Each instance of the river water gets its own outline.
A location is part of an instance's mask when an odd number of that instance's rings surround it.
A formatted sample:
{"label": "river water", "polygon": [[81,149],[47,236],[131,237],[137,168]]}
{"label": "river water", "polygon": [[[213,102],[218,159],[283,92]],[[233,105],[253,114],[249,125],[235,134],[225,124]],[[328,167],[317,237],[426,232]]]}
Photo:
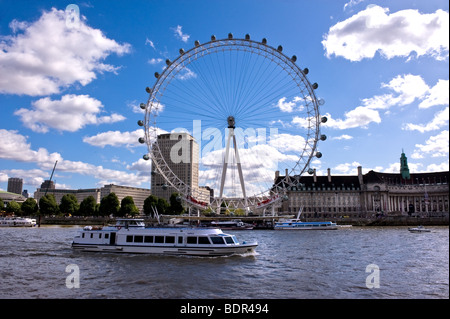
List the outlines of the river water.
{"label": "river water", "polygon": [[[90,298],[177,299],[352,299],[434,298],[439,299],[449,298],[449,227],[430,227],[431,233],[410,233],[406,227],[355,227],[322,231],[275,231],[271,230],[229,231],[242,240],[257,240],[259,244],[254,255],[210,258],[200,257],[182,257],[80,252],[71,250],[71,241],[80,227],[43,226],[39,228],[0,228],[0,299]],[[78,273],[78,286],[73,278]]]}

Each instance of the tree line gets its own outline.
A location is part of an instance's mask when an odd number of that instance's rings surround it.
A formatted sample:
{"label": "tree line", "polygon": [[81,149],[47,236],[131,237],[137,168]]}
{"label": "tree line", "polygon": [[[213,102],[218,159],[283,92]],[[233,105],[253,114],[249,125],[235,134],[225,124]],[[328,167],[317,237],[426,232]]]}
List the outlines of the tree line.
{"label": "tree line", "polygon": [[[98,205],[94,196],[87,196],[80,204],[74,194],[64,194],[59,205],[57,203],[54,194],[48,194],[40,198],[39,203],[33,198],[28,198],[21,204],[14,201],[8,202],[5,208],[3,201],[0,198],[0,208],[3,208],[7,214],[13,214],[17,216],[33,216],[37,215],[50,216],[98,216],[131,217],[139,215],[139,211],[134,202],[132,196],[126,196],[120,201],[115,193],[111,193],[101,199]],[[151,195],[145,199],[143,207],[143,213],[147,216],[154,217],[154,208],[160,214],[167,214],[174,215],[183,214],[185,211],[182,205],[179,194],[173,193],[170,198],[169,202],[162,198]]]}

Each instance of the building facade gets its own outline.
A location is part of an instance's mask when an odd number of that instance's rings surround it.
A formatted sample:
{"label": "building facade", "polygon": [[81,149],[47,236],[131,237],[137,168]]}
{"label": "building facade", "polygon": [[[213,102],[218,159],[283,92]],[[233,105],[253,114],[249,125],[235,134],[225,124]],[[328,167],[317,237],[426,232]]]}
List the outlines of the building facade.
{"label": "building facade", "polygon": [[287,193],[288,198],[281,205],[278,209],[278,214],[296,214],[302,208],[302,216],[313,218],[337,218],[341,217],[364,218],[373,217],[379,215],[394,215],[434,217],[448,216],[449,208],[449,172],[417,173],[410,173],[403,170],[403,174],[383,173],[370,171],[366,174],[362,174],[362,167],[358,167],[358,174],[354,176],[332,176],[329,168],[327,176],[316,176],[315,171],[313,176],[281,176],[277,174],[275,179],[276,183],[284,180],[289,181],[290,186]]}
{"label": "building facade", "polygon": [[[192,197],[199,201],[210,203],[210,190],[199,186],[199,148],[198,144],[190,134],[184,133],[170,133],[168,134],[162,134],[158,135],[157,142],[162,156],[167,165],[170,169],[190,190],[190,194],[186,194]],[[152,195],[165,199],[169,201],[172,194],[177,191],[174,187],[170,186],[163,176],[158,172],[153,169],[151,180],[151,187]],[[152,168],[156,167],[153,161]]]}
{"label": "building facade", "polygon": [[23,182],[23,180],[24,179],[11,177],[12,178],[8,178],[7,191],[11,193],[18,194],[22,194]]}

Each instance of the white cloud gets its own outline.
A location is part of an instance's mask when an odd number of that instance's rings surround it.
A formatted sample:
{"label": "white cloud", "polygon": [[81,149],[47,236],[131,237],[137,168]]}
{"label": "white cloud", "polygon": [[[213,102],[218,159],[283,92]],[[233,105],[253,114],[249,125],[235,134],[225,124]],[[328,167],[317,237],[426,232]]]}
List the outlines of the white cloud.
{"label": "white cloud", "polygon": [[39,20],[30,23],[14,20],[9,24],[13,32],[24,31],[13,35],[0,37],[0,74],[9,76],[0,76],[0,93],[21,94],[35,96],[59,93],[61,89],[75,83],[86,85],[96,78],[96,73],[111,72],[116,72],[118,67],[103,62],[111,53],[122,55],[130,51],[130,44],[120,44],[113,40],[106,37],[100,30],[89,27],[81,20],[77,27],[67,27],[65,11],[54,9],[43,13]]}
{"label": "white cloud", "polygon": [[[345,119],[334,119],[330,114],[326,114],[328,121],[323,125],[330,128],[341,129],[360,127],[366,128],[371,122],[381,123],[381,118],[378,110],[387,110],[394,106],[403,106],[411,104],[417,100],[420,101],[419,109],[423,103],[428,107],[441,104],[448,103],[448,80],[439,80],[437,84],[432,88],[427,85],[421,76],[415,75],[407,74],[397,76],[387,83],[382,83],[381,88],[388,89],[395,92],[386,94],[374,96],[370,98],[366,98],[361,100],[362,105],[344,114]],[[442,110],[428,126],[410,124],[406,124],[403,129],[425,131],[440,128],[444,124],[448,122],[448,116]]]}
{"label": "white cloud", "polygon": [[100,147],[104,147],[108,145],[110,146],[117,147],[125,146],[128,148],[132,147],[136,147],[142,145],[138,142],[138,138],[144,136],[144,129],[137,129],[136,131],[130,132],[110,131],[97,134],[98,135],[83,138],[83,142],[87,143],[94,146]]}
{"label": "white cloud", "polygon": [[172,28],[174,31],[175,36],[179,39],[184,42],[187,42],[190,37],[190,35],[184,34],[182,31],[182,26],[179,25],[178,24],[176,28]]}
{"label": "white cloud", "polygon": [[344,4],[344,11],[348,8],[350,8],[357,5],[358,4],[364,1],[365,0],[350,0],[349,2]]}
{"label": "white cloud", "polygon": [[449,153],[449,130],[444,130],[435,136],[431,136],[428,140],[425,141],[425,144],[416,144],[414,152],[411,157],[416,159],[423,158],[428,155],[432,157],[440,157],[444,156],[448,157]]}
{"label": "white cloud", "polygon": [[346,134],[342,134],[344,135],[332,137],[332,140],[348,140],[353,139],[353,137]]}
{"label": "white cloud", "polygon": [[354,162],[350,163],[346,163],[340,164],[335,167],[331,170],[331,172],[336,171],[341,174],[357,174],[357,167],[362,165],[358,162]]}
{"label": "white cloud", "polygon": [[156,50],[156,48],[153,42],[154,41],[149,40],[151,39],[146,38],[145,44],[147,45],[147,44],[151,46],[152,48]]}
{"label": "white cloud", "polygon": [[[101,184],[113,183],[121,185],[131,185],[138,186],[150,180],[137,175],[123,171],[114,170],[78,161],[72,161],[63,159],[59,153],[49,153],[45,148],[39,148],[38,152],[32,149],[25,136],[19,134],[15,131],[11,131],[0,129],[0,139],[3,143],[0,143],[0,159],[3,159],[29,163],[35,163],[41,169],[45,171],[44,176],[47,179],[48,171],[52,169],[56,160],[58,161],[57,168],[57,172],[67,172],[80,174],[85,176],[89,176],[99,180]],[[33,177],[40,181],[39,177],[35,174]],[[4,175],[6,172],[2,171]]]}
{"label": "white cloud", "polygon": [[446,108],[436,113],[433,119],[428,123],[424,125],[423,124],[419,124],[407,123],[402,127],[402,129],[407,130],[412,130],[412,131],[416,130],[422,133],[430,131],[439,129],[445,126],[449,127],[448,126],[449,120],[449,106],[446,107]]}
{"label": "white cloud", "polygon": [[343,21],[332,26],[322,42],[326,52],[326,57],[340,56],[352,61],[359,61],[365,58],[373,58],[378,51],[384,58],[403,57],[411,57],[414,52],[417,57],[427,55],[431,56],[438,60],[442,60],[448,57],[449,45],[449,23],[448,12],[441,10],[428,14],[423,14],[416,10],[403,10],[390,14],[389,9],[374,5],[370,5],[364,10]]}
{"label": "white cloud", "polygon": [[448,105],[449,103],[449,80],[444,80],[440,79],[436,85],[432,88],[428,90],[428,94],[423,101],[419,104],[419,108],[428,108],[432,106],[439,105]]}
{"label": "white cloud", "polygon": [[345,129],[358,127],[367,128],[369,124],[373,122],[377,123],[381,123],[381,118],[378,111],[365,107],[358,106],[358,107],[344,114],[345,119],[333,119],[329,113],[326,114],[328,121],[323,125],[329,128],[340,129]]}
{"label": "white cloud", "polygon": [[153,59],[149,59],[147,62],[152,65],[155,65],[163,62],[163,59],[161,58],[151,58]]}
{"label": "white cloud", "polygon": [[22,108],[14,112],[15,115],[19,116],[24,125],[36,132],[46,133],[51,128],[61,131],[68,131],[73,132],[78,130],[89,124],[95,124],[112,123],[124,120],[124,116],[114,113],[107,116],[98,116],[102,112],[103,106],[101,102],[86,95],[65,95],[59,100],[52,100],[48,97],[40,99],[32,103],[32,109],[28,109]]}

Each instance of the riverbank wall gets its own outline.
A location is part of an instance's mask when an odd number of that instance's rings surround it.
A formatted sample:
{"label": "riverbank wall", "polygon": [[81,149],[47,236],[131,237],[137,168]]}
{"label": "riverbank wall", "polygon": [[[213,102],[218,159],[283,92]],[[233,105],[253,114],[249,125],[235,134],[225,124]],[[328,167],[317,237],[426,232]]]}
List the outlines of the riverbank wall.
{"label": "riverbank wall", "polygon": [[[390,216],[371,218],[305,218],[301,221],[331,221],[335,222],[339,225],[366,226],[416,226],[420,225],[429,226],[449,226],[449,215],[440,217],[422,217],[400,216]],[[166,215],[161,217],[164,223],[170,223],[171,218],[186,222],[198,222],[196,221],[207,222],[221,220],[241,219],[244,222],[262,226],[273,223],[283,218],[292,218],[292,216],[260,217],[253,216],[227,217],[183,216],[168,216]],[[106,225],[115,223],[115,218],[107,217],[41,217],[40,224],[43,225]],[[154,218],[144,218],[145,224],[156,224],[157,220]]]}

